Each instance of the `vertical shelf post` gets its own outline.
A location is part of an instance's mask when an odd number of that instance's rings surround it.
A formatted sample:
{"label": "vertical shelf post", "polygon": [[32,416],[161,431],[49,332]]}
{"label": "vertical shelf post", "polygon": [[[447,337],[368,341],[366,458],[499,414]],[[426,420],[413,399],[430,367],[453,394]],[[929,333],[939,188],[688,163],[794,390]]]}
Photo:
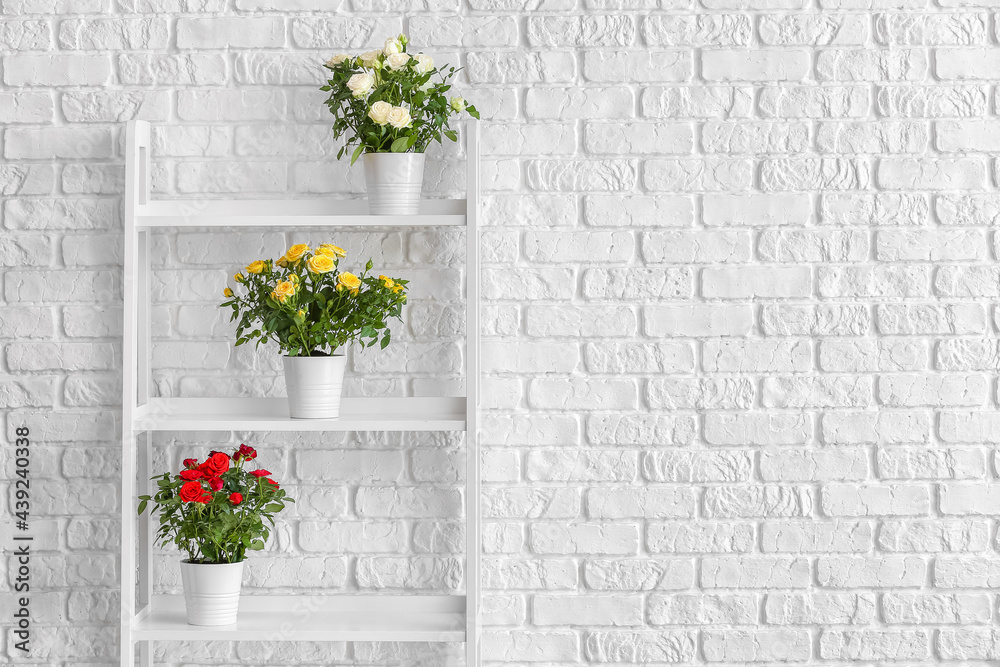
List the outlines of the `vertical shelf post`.
{"label": "vertical shelf post", "polygon": [[481,517],[480,453],[478,431],[478,412],[480,381],[480,253],[479,230],[480,188],[479,151],[479,123],[471,119],[467,124],[467,181],[466,328],[466,455],[467,460],[466,483],[466,667],[479,667],[479,617],[481,601]]}
{"label": "vertical shelf post", "polygon": [[[121,617],[120,652],[120,665],[131,667],[135,657],[135,643],[132,638],[131,628],[137,614],[148,613],[151,587],[149,575],[151,524],[147,518],[136,521],[133,500],[135,496],[137,475],[148,469],[150,439],[148,432],[142,436],[143,453],[141,471],[138,459],[138,442],[132,425],[136,408],[149,399],[149,293],[148,232],[137,233],[136,222],[137,207],[149,201],[150,126],[146,121],[130,121],[126,127],[126,174],[124,206],[123,316],[122,433],[122,462],[121,509],[122,533],[120,561]],[[143,645],[140,658],[143,663],[150,664],[149,646]],[[136,566],[139,570],[140,596],[136,597]],[[137,564],[136,558],[137,543],[144,547]]]}

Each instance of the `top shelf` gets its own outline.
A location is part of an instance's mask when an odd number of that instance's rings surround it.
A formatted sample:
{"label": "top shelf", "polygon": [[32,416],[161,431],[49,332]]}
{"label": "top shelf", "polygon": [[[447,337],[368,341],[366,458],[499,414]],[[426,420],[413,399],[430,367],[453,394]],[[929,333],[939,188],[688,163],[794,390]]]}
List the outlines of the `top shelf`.
{"label": "top shelf", "polygon": [[419,213],[415,215],[370,215],[367,199],[354,199],[318,198],[320,199],[240,200],[154,200],[136,206],[135,226],[148,228],[163,227],[226,227],[336,226],[353,227],[426,226],[466,226],[467,199],[429,199],[421,201]]}

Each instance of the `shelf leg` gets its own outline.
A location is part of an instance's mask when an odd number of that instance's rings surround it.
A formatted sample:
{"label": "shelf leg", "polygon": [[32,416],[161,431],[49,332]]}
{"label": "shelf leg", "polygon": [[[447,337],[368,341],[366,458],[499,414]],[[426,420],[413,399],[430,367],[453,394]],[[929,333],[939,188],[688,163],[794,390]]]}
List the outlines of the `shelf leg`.
{"label": "shelf leg", "polygon": [[[152,505],[144,514],[138,517],[137,544],[138,550],[136,565],[138,578],[137,603],[136,607],[140,609],[151,602],[152,594],[152,546],[153,538]],[[137,440],[138,495],[151,495],[151,484],[152,433],[147,431],[140,434]]]}
{"label": "shelf leg", "polygon": [[139,662],[137,667],[153,667],[153,662],[152,641],[141,641],[139,644]]}

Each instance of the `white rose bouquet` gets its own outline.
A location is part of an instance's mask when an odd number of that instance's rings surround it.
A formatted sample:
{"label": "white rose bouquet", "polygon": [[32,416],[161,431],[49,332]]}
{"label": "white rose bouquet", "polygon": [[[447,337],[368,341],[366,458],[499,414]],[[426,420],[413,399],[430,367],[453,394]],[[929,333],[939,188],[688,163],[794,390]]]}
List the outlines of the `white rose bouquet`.
{"label": "white rose bouquet", "polygon": [[331,73],[327,84],[320,89],[331,94],[325,102],[335,118],[333,128],[334,138],[347,137],[345,144],[338,153],[338,160],[356,144],[351,157],[352,165],[362,153],[391,152],[424,152],[432,141],[442,142],[442,136],[457,141],[457,133],[448,126],[452,117],[464,113],[478,119],[479,114],[475,107],[459,97],[448,98],[449,81],[459,70],[453,67],[438,70],[430,56],[421,53],[411,56],[407,51],[409,40],[405,34],[386,40],[384,49],[369,51],[357,57],[338,53],[324,65]]}

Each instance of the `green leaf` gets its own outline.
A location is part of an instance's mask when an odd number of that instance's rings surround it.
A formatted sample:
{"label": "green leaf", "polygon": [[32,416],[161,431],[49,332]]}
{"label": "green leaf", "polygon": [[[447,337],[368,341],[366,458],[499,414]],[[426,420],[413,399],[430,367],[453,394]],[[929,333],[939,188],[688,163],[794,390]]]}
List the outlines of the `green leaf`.
{"label": "green leaf", "polygon": [[351,161],[351,165],[353,165],[363,152],[365,147],[363,144],[358,146],[355,150],[352,155]]}
{"label": "green leaf", "polygon": [[143,499],[140,503],[138,507],[138,515],[142,515],[145,510],[147,506],[147,500]]}
{"label": "green leaf", "polygon": [[392,142],[390,150],[395,153],[405,152],[407,150],[409,138],[405,136],[398,138]]}

